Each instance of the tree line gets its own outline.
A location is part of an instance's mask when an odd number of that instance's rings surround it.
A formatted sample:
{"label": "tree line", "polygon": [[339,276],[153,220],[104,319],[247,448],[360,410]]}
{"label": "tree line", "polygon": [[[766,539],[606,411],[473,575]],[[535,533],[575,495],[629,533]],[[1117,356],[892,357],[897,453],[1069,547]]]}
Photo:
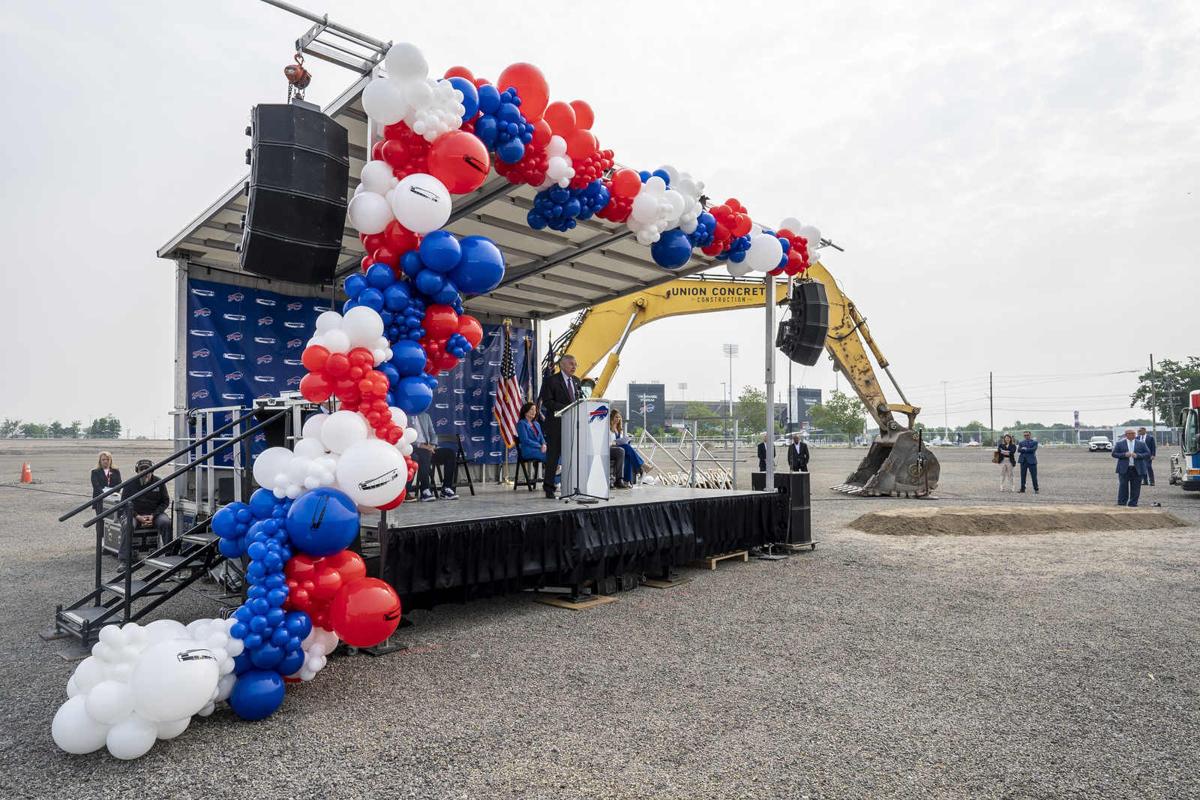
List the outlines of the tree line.
{"label": "tree line", "polygon": [[41,438],[64,439],[90,438],[95,439],[116,439],[120,437],[122,426],[120,420],[111,414],[94,420],[86,427],[78,420],[73,421],[68,425],[57,420],[47,423],[25,422],[19,419],[7,418],[0,422],[0,438]]}

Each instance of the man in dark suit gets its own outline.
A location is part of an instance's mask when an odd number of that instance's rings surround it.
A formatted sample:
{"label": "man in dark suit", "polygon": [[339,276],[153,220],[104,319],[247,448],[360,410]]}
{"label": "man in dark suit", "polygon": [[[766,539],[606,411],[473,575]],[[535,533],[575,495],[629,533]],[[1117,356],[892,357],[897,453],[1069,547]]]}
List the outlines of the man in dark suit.
{"label": "man in dark suit", "polygon": [[1147,433],[1146,427],[1139,427],[1137,438],[1146,444],[1150,454],[1150,458],[1145,460],[1146,474],[1142,476],[1142,485],[1154,486],[1154,475],[1152,463],[1157,453],[1156,441],[1154,435]]}
{"label": "man in dark suit", "polygon": [[757,447],[758,465],[760,473],[766,471],[768,448],[770,448],[770,456],[773,462],[775,455],[774,446],[771,442],[769,433],[763,432],[762,438]]}
{"label": "man in dark suit", "polygon": [[165,545],[173,539],[173,525],[171,516],[166,513],[170,506],[170,498],[165,484],[161,484],[142,495],[136,496],[157,479],[152,470],[153,462],[149,459],[140,459],[134,467],[140,479],[127,484],[121,491],[121,499],[125,500],[137,496],[127,507],[123,524],[122,538],[118,558],[124,563],[130,563],[132,559],[132,536],[134,529],[153,526],[157,531],[160,545]]}
{"label": "man in dark suit", "polygon": [[564,408],[582,398],[580,380],[575,377],[576,363],[574,356],[565,353],[559,360],[559,372],[549,377],[543,384],[539,398],[539,404],[544,414],[543,431],[547,445],[543,489],[547,498],[554,499],[556,470],[561,455],[562,441],[562,424],[558,414]]}
{"label": "man in dark suit", "polygon": [[1121,506],[1137,507],[1143,478],[1146,474],[1146,465],[1150,458],[1150,452],[1146,443],[1136,438],[1136,434],[1131,427],[1125,430],[1125,437],[1117,442],[1112,451],[1112,457],[1117,459],[1116,470],[1119,484],[1117,504]]}
{"label": "man in dark suit", "polygon": [[810,456],[808,446],[802,439],[800,433],[795,433],[792,438],[792,441],[788,449],[788,462],[790,470],[794,472],[799,471],[803,471],[807,472],[807,468]]}
{"label": "man in dark suit", "polygon": [[1038,446],[1037,440],[1033,439],[1030,431],[1024,431],[1022,441],[1018,443],[1018,461],[1020,468],[1020,492],[1025,493],[1027,475],[1031,477],[1034,494],[1039,493],[1037,470],[1038,463],[1036,453]]}

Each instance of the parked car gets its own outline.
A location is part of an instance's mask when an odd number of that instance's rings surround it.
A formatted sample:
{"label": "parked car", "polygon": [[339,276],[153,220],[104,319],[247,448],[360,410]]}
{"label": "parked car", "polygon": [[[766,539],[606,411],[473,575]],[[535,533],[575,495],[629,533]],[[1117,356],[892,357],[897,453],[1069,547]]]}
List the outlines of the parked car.
{"label": "parked car", "polygon": [[1106,436],[1093,436],[1089,441],[1088,446],[1089,452],[1106,451],[1111,451],[1113,446],[1111,441]]}

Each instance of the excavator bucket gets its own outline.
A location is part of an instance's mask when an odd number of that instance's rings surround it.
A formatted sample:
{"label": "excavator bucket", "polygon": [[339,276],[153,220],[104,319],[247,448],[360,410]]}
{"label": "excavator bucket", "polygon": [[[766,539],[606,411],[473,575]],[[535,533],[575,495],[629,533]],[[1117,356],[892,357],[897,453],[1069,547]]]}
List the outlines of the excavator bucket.
{"label": "excavator bucket", "polygon": [[871,496],[924,496],[936,489],[940,473],[940,465],[933,453],[921,443],[916,432],[910,431],[901,431],[893,442],[878,440],[873,443],[866,456],[844,484],[832,488],[837,491],[849,494]]}

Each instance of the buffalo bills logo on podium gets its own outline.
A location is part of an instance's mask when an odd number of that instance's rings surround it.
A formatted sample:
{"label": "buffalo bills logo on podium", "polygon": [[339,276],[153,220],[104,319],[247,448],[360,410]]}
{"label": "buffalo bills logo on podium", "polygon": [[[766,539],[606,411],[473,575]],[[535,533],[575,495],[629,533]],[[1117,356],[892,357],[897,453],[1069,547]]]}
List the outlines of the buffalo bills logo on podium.
{"label": "buffalo bills logo on podium", "polygon": [[204,378],[212,377],[213,373],[209,371],[192,370],[188,372],[189,377]]}
{"label": "buffalo bills logo on podium", "polygon": [[300,376],[294,376],[287,379],[286,385],[290,387],[293,386],[299,386],[302,380]]}
{"label": "buffalo bills logo on podium", "polygon": [[252,379],[256,382],[267,383],[275,383],[275,376],[261,376],[257,375]]}
{"label": "buffalo bills logo on podium", "polygon": [[212,310],[206,307],[201,307],[193,310],[193,316],[197,318],[206,317],[211,316]]}
{"label": "buffalo bills logo on podium", "polygon": [[290,328],[298,328],[300,329],[305,328],[305,324],[300,322],[285,322],[283,327]]}
{"label": "buffalo bills logo on podium", "polygon": [[221,393],[221,399],[229,401],[240,401],[245,399],[245,395],[241,393]]}
{"label": "buffalo bills logo on podium", "polygon": [[264,298],[256,298],[255,300],[256,304],[262,305],[264,306],[273,307],[277,305],[276,301],[272,299]]}
{"label": "buffalo bills logo on podium", "polygon": [[254,342],[259,344],[268,345],[276,345],[276,339],[272,337],[254,337]]}
{"label": "buffalo bills logo on podium", "polygon": [[589,421],[593,422],[606,419],[609,413],[609,406],[601,405],[589,413]]}
{"label": "buffalo bills logo on podium", "polygon": [[245,355],[234,353],[222,353],[220,357],[231,360],[241,361],[245,359]]}
{"label": "buffalo bills logo on podium", "polygon": [[206,297],[211,297],[215,295],[215,292],[211,290],[196,288],[192,288],[191,293],[197,296]]}
{"label": "buffalo bills logo on podium", "polygon": [[283,364],[290,366],[302,366],[302,360],[298,359],[283,359]]}

